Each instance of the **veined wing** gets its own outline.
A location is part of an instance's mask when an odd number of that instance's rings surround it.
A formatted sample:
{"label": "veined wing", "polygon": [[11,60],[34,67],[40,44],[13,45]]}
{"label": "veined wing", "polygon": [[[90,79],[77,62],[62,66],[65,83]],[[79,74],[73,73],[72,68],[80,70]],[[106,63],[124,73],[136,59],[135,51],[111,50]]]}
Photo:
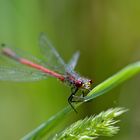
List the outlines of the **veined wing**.
{"label": "veined wing", "polygon": [[19,57],[24,58],[28,60],[34,62],[32,63],[40,64],[41,62],[40,60],[26,53],[23,52],[25,51],[22,51],[16,48],[10,47],[6,45],[4,45],[0,47],[0,80],[7,81],[30,81],[39,80],[47,77],[48,75],[32,67],[30,67],[26,65],[21,64],[20,62],[10,57],[4,53],[4,50],[7,49],[10,51],[12,56],[12,53],[16,54],[18,58]]}
{"label": "veined wing", "polygon": [[80,52],[78,50],[76,53],[75,52],[67,65],[67,71],[69,72],[74,71],[75,68],[77,64],[80,54]]}
{"label": "veined wing", "polygon": [[31,62],[41,65],[45,66],[43,65],[45,65],[42,60],[39,59],[27,52],[19,48],[13,47],[6,44],[2,44],[0,47],[0,64],[4,62],[5,65],[6,64],[6,67],[7,65],[6,63],[9,63],[7,64],[9,65],[13,64],[17,65],[21,65],[22,64],[18,64],[20,63],[16,61],[11,58],[10,59],[7,55],[6,56],[4,52],[3,54],[3,50],[6,48],[7,48],[16,54],[18,57],[28,59],[26,60],[33,61]]}
{"label": "veined wing", "polygon": [[29,70],[31,71],[24,69],[20,68],[16,68],[8,66],[0,66],[0,80],[3,81],[17,81],[15,82],[23,81],[21,82],[34,81],[39,80],[47,78],[47,75],[44,73],[39,72],[41,71],[33,71]]}
{"label": "veined wing", "polygon": [[41,51],[44,55],[45,57],[45,61],[47,65],[48,68],[49,66],[49,68],[62,74],[64,74],[66,71],[65,67],[66,65],[62,58],[61,58],[59,54],[49,41],[45,34],[43,33],[42,32],[39,39],[39,43],[40,45]]}

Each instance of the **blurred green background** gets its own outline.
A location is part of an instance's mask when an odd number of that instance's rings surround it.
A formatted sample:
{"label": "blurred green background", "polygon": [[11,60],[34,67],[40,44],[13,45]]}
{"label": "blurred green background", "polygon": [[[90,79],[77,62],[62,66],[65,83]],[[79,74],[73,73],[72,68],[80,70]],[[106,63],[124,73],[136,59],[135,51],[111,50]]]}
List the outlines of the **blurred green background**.
{"label": "blurred green background", "polygon": [[[77,49],[82,53],[76,70],[82,75],[92,78],[95,86],[122,68],[128,64],[140,59],[140,0],[131,1],[133,0],[77,0],[20,0],[0,0],[0,41],[25,50],[33,54],[40,56],[40,53],[38,47],[38,37],[41,31],[47,32],[49,38],[66,62]],[[0,81],[0,140],[17,140],[23,136],[53,115],[68,105],[67,100],[70,93],[70,89],[59,82],[56,79],[50,78],[49,79],[36,82],[28,82],[24,83],[20,82],[4,82]],[[140,98],[140,76],[136,76],[136,77],[128,81],[104,95],[95,99],[91,102],[83,105],[78,109],[79,114],[72,113],[71,115],[63,119],[65,120],[61,125],[61,130],[67,123],[67,125],[79,119],[83,118],[92,114],[97,113],[112,107],[119,106],[125,107],[131,110],[121,118],[121,130],[117,136],[106,139],[117,140],[139,140],[140,134],[140,112],[139,108],[140,104],[139,100]],[[100,139],[105,140],[105,137]]]}

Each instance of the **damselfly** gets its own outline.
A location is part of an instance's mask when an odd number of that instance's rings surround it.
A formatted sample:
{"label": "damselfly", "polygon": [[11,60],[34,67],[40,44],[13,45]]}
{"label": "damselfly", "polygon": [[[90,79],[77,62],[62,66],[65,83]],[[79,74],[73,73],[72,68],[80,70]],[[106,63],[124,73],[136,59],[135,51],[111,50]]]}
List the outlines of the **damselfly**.
{"label": "damselfly", "polygon": [[[56,50],[52,45],[47,38],[43,32],[40,36],[39,41],[41,51],[44,55],[45,59],[45,62],[29,55],[22,54],[22,50],[21,52],[16,49],[12,48],[5,44],[2,44],[0,50],[0,56],[2,60],[6,58],[6,61],[10,62],[9,64],[14,62],[16,65],[15,64],[4,66],[0,66],[0,80],[22,81],[30,81],[43,79],[48,77],[46,76],[51,76],[56,78],[65,83],[71,87],[71,93],[68,99],[68,102],[74,110],[75,111],[76,111],[73,105],[72,106],[72,102],[83,101],[84,93],[90,90],[91,88],[92,80],[82,77],[77,73],[74,70],[75,67],[77,63],[79,56],[79,52],[76,52],[72,57],[68,63],[68,64],[65,63]],[[77,90],[81,90],[82,96],[76,96]],[[18,65],[18,64],[22,64],[23,65]]]}

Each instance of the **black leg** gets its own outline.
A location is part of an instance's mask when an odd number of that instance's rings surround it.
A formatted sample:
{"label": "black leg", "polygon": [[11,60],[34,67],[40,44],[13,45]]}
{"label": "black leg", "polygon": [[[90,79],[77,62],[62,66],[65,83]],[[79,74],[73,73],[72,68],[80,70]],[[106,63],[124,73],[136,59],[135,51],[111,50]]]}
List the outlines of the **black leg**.
{"label": "black leg", "polygon": [[85,96],[85,92],[83,90],[82,92],[83,98]]}
{"label": "black leg", "polygon": [[73,105],[72,104],[73,100],[72,102],[74,96],[78,90],[77,86],[76,88],[72,88],[72,92],[68,99],[68,102],[74,111],[77,113],[77,112]]}

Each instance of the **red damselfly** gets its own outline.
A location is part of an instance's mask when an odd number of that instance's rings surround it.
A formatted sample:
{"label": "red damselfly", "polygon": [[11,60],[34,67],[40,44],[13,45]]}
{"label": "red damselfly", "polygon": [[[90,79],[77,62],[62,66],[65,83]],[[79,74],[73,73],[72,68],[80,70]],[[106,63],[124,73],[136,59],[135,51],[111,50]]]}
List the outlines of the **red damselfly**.
{"label": "red damselfly", "polygon": [[[41,52],[44,54],[45,60],[40,60],[36,58],[29,55],[24,54],[16,49],[8,46],[9,45],[3,44],[2,43],[0,50],[0,54],[1,60],[6,59],[6,61],[10,62],[8,65],[4,66],[0,66],[0,80],[22,81],[30,81],[43,79],[48,77],[46,76],[51,76],[56,78],[65,83],[71,87],[71,93],[68,99],[68,102],[74,110],[76,112],[75,108],[72,104],[72,102],[83,101],[84,93],[90,90],[91,88],[92,80],[82,77],[77,73],[74,70],[75,67],[77,63],[79,56],[79,52],[75,53],[67,64],[64,61],[60,56],[59,54],[49,41],[44,33],[43,32],[40,36],[39,41]],[[78,90],[81,90],[82,96],[77,96],[74,94],[76,94]],[[18,65],[18,64],[22,64],[23,65]],[[12,63],[14,62],[15,64]]]}

